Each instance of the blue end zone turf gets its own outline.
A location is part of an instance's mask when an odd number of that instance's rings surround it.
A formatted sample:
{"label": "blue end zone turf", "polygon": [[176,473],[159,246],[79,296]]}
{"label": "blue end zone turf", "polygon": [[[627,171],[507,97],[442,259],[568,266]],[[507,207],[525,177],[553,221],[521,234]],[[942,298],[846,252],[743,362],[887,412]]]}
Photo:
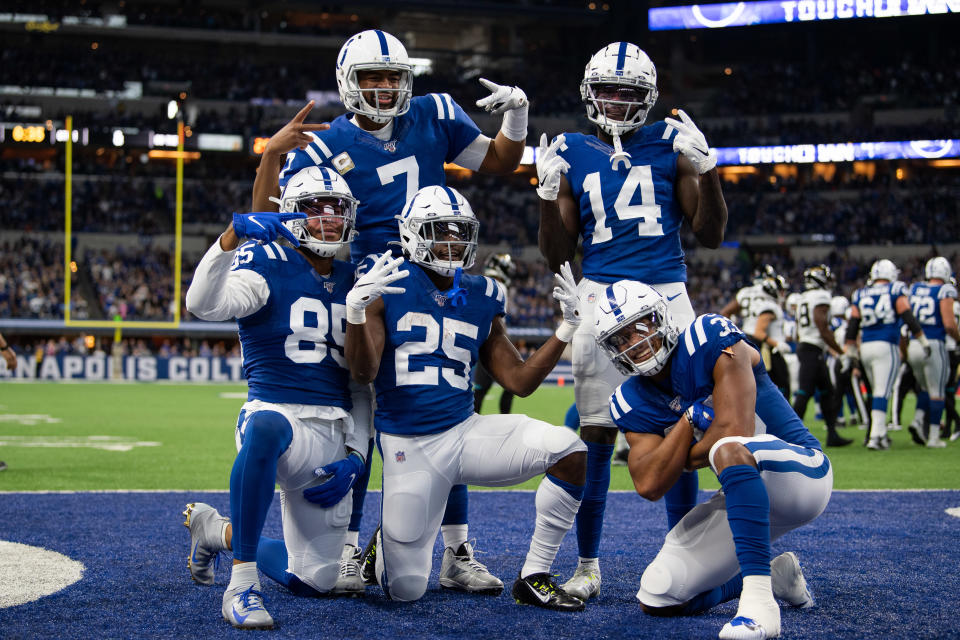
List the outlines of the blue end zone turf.
{"label": "blue end zone turf", "polygon": [[[534,493],[472,492],[470,504],[471,537],[478,538],[479,559],[507,584],[500,597],[472,596],[441,589],[437,582],[441,548],[437,545],[430,587],[422,600],[411,605],[385,601],[379,587],[369,588],[366,599],[310,599],[296,597],[264,577],[263,588],[278,629],[261,634],[265,638],[678,638],[713,638],[736,611],[736,600],[697,617],[668,619],[645,616],[634,597],[642,570],[657,552],[666,529],[664,507],[625,493],[610,494],[601,549],[603,592],[582,614],[553,613],[514,604],[508,592],[526,553],[534,516]],[[61,592],[24,605],[0,609],[0,638],[209,638],[231,636],[250,638],[253,632],[232,630],[220,617],[221,596],[229,577],[229,556],[222,559],[213,588],[192,584],[186,564],[189,538],[181,513],[187,501],[207,501],[227,515],[229,499],[226,493],[121,493],[113,494],[0,494],[0,539],[53,549],[87,565],[82,580]],[[774,553],[797,551],[818,607],[807,611],[783,609],[784,638],[960,638],[956,608],[960,586],[957,563],[960,522],[943,511],[960,505],[959,491],[835,493],[827,510],[817,521],[775,542]],[[554,570],[566,579],[576,564],[576,540],[572,534],[566,537]],[[279,501],[274,500],[264,533],[279,538]],[[380,493],[370,493],[366,513],[378,514]],[[361,542],[373,531],[372,514],[361,524]]]}

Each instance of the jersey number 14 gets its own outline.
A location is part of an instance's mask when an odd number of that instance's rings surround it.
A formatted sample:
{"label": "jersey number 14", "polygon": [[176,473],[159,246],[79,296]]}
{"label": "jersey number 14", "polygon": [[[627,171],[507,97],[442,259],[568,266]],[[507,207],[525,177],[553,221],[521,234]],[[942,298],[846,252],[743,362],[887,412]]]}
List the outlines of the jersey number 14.
{"label": "jersey number 14", "polygon": [[[614,211],[620,220],[638,219],[638,235],[642,237],[663,235],[663,229],[660,221],[661,207],[655,201],[655,189],[650,165],[632,166],[614,203]],[[584,176],[583,189],[588,195],[595,222],[595,227],[592,234],[592,244],[596,245],[611,240],[613,236],[611,228],[607,224],[607,215],[602,194],[600,172],[594,172]],[[631,204],[639,187],[641,204]]]}

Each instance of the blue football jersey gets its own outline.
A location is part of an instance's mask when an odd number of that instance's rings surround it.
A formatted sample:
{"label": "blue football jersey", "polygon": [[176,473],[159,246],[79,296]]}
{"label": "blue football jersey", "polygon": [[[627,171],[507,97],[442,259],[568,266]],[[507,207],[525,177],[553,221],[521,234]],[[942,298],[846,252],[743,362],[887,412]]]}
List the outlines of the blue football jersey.
{"label": "blue football jersey", "polygon": [[[663,435],[665,429],[675,424],[693,402],[710,398],[714,390],[713,369],[723,350],[740,341],[746,341],[746,335],[725,317],[713,313],[700,316],[680,334],[678,343],[671,355],[669,389],[665,389],[646,376],[633,376],[617,388],[610,400],[610,410],[615,423],[623,431]],[[771,382],[762,362],[753,368],[757,389],[755,414],[758,419],[756,436],[766,432],[788,443],[821,450],[820,442],[809,432],[780,391]]]}
{"label": "blue football jersey", "polygon": [[398,224],[395,217],[420,188],[433,185],[445,185],[444,163],[451,162],[481,134],[479,128],[447,94],[431,94],[412,98],[408,112],[394,119],[392,137],[390,141],[383,141],[356,126],[346,114],[334,119],[329,130],[313,133],[314,141],[304,150],[297,149],[289,154],[279,180],[281,188],[301,169],[312,166],[325,166],[339,172],[347,181],[353,194],[360,202],[357,212],[356,230],[360,233],[351,244],[351,258],[356,263],[368,254],[386,252],[389,242],[399,240]]}
{"label": "blue football jersey", "polygon": [[579,204],[583,254],[583,276],[599,282],[610,283],[623,279],[637,280],[649,284],[686,281],[686,270],[679,232],[683,217],[674,193],[678,153],[673,151],[672,141],[677,131],[661,121],[641,128],[622,144],[625,151],[631,154],[632,168],[613,170],[610,160],[613,148],[591,135],[567,132],[565,148],[559,153],[572,165],[566,174],[575,200]]}
{"label": "blue football jersey", "polygon": [[346,262],[334,261],[331,274],[327,277],[320,276],[300,253],[277,243],[263,244],[249,241],[237,249],[232,270],[250,269],[264,277],[271,290],[266,305],[255,313],[238,320],[244,374],[248,382],[248,399],[268,402],[334,406],[349,410],[352,406],[348,385],[349,373],[344,355],[346,328],[346,295],[354,283],[354,266]]}
{"label": "blue football jersey", "polygon": [[915,283],[910,290],[910,303],[914,315],[923,328],[924,334],[928,339],[945,340],[946,334],[940,309],[940,301],[944,299],[957,299],[957,289],[950,283],[935,285],[923,283]]}
{"label": "blue football jersey", "polygon": [[386,339],[379,371],[375,381],[377,396],[375,426],[378,431],[400,435],[421,435],[442,432],[458,424],[473,414],[473,370],[477,362],[480,348],[487,339],[493,318],[504,313],[505,295],[492,278],[463,274],[461,285],[467,292],[466,304],[453,307],[419,266],[405,261],[398,269],[409,271],[409,275],[394,284],[405,288],[405,293],[384,295]]}
{"label": "blue football jersey", "polygon": [[906,296],[908,292],[905,284],[899,281],[865,286],[857,290],[852,297],[852,304],[857,305],[861,316],[862,342],[883,341],[895,344],[899,343],[901,322],[896,311],[896,301],[901,296]]}

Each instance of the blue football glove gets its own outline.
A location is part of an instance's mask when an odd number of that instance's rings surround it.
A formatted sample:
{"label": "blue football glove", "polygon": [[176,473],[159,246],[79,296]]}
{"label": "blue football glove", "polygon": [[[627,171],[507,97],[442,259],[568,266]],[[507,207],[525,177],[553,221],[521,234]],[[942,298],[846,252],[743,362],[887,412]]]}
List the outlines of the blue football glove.
{"label": "blue football glove", "polygon": [[350,490],[362,473],[365,465],[364,461],[358,453],[352,451],[347,457],[316,469],[314,473],[322,481],[320,485],[308,488],[303,491],[304,497],[309,501],[318,505],[323,508],[331,508],[341,501]]}
{"label": "blue football glove", "polygon": [[266,243],[275,241],[279,236],[283,236],[291,242],[295,247],[299,247],[299,242],[293,234],[283,223],[291,220],[307,218],[306,213],[298,213],[253,212],[248,214],[234,213],[232,222],[235,234],[240,237],[254,239]]}
{"label": "blue football glove", "polygon": [[695,438],[698,442],[703,436],[704,432],[708,429],[714,418],[714,412],[712,407],[706,405],[700,401],[696,401],[686,409],[685,414],[693,429]]}

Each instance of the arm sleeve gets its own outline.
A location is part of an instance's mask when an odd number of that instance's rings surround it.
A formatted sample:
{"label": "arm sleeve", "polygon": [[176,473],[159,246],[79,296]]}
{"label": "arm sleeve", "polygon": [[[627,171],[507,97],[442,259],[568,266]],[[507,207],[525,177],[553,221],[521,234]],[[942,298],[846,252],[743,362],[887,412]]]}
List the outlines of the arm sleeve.
{"label": "arm sleeve", "polygon": [[861,319],[860,317],[851,317],[845,332],[845,341],[856,341],[859,332]]}
{"label": "arm sleeve", "polygon": [[909,329],[912,335],[922,334],[922,327],[916,319],[911,309],[909,308],[899,315],[900,318]]}
{"label": "arm sleeve", "polygon": [[186,306],[189,311],[203,320],[218,321],[245,317],[261,309],[266,305],[270,291],[265,278],[260,274],[250,269],[230,270],[236,251],[222,251],[218,239],[208,250],[196,268],[192,282],[186,294]]}

